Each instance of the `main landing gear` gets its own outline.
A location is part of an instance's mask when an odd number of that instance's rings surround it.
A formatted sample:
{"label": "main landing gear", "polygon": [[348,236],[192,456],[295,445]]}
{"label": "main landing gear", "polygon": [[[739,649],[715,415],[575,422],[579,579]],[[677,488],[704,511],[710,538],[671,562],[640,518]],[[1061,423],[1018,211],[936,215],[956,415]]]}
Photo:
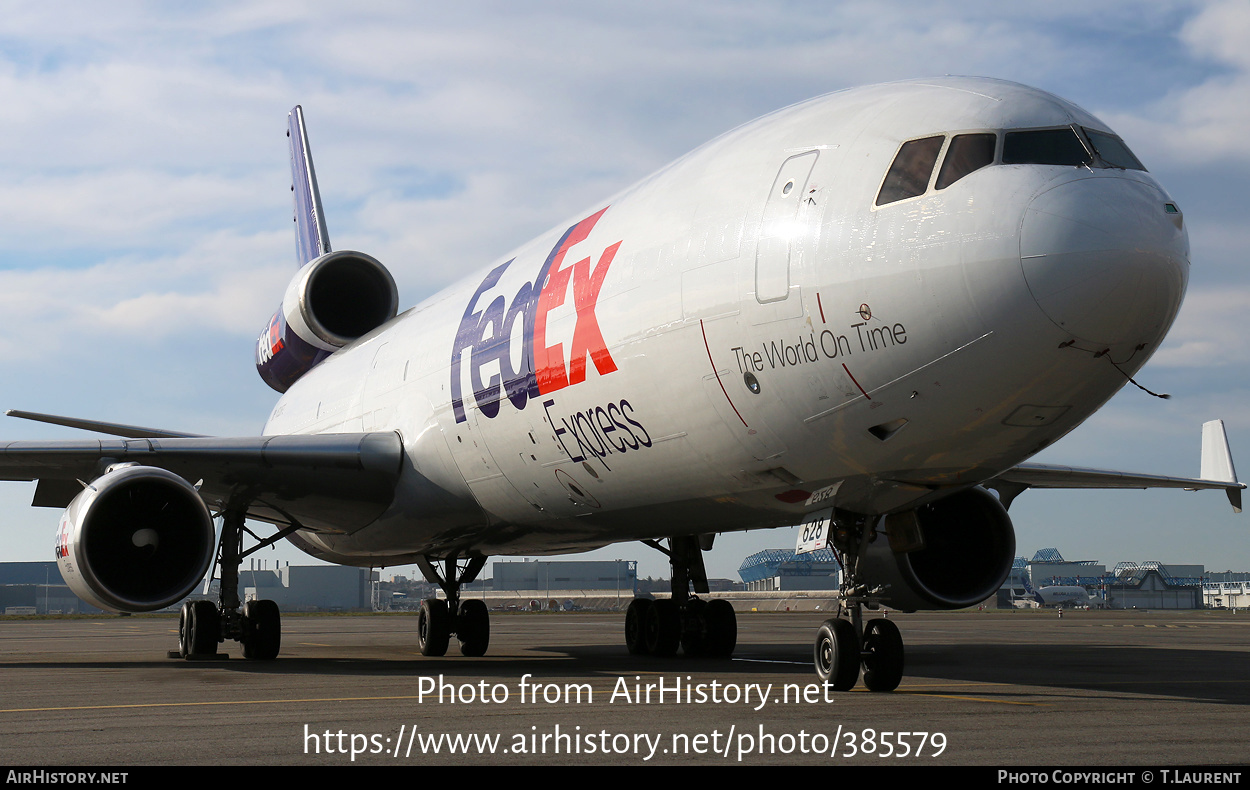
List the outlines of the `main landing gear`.
{"label": "main landing gear", "polygon": [[[843,580],[840,593],[839,616],[825,621],[818,630],[813,650],[815,669],[818,677],[838,692],[852,689],[859,678],[862,664],[864,685],[871,691],[886,692],[896,689],[902,678],[904,667],[904,646],[898,627],[888,619],[875,619],[863,623],[862,608],[877,609],[880,603],[879,590],[866,588],[859,575],[859,551],[871,540],[873,527],[864,521],[851,524],[836,524],[833,541],[843,566]],[[849,614],[849,621],[840,616],[845,612]]]}
{"label": "main landing gear", "polygon": [[709,590],[703,562],[699,536],[669,538],[669,548],[665,549],[657,541],[643,541],[669,556],[672,570],[671,598],[656,600],[637,598],[632,601],[626,613],[625,632],[627,649],[631,655],[673,656],[679,646],[686,655],[710,657],[729,657],[736,646],[736,617],[732,606],[725,600],[706,601],[690,594],[691,582],[696,593],[707,594]]}
{"label": "main landing gear", "polygon": [[434,598],[423,600],[418,617],[418,646],[423,656],[442,656],[446,654],[452,634],[459,638],[461,654],[473,657],[485,655],[488,647],[490,635],[489,612],[484,602],[478,599],[460,600],[460,586],[474,581],[486,562],[486,556],[470,557],[462,568],[454,557],[443,561],[445,570],[441,574],[429,558],[421,557],[416,561],[427,581],[438,584],[446,595],[446,600]]}
{"label": "main landing gear", "polygon": [[252,600],[240,606],[238,591],[240,566],[245,556],[280,539],[298,527],[293,526],[264,541],[247,552],[242,551],[244,510],[227,510],[223,515],[223,525],[218,557],[221,570],[219,602],[201,600],[184,602],[180,612],[178,649],[169,653],[170,658],[209,659],[226,657],[218,652],[218,644],[228,639],[238,640],[242,645],[244,658],[254,660],[274,660],[280,651],[281,637],[280,613],[277,604],[270,600]]}

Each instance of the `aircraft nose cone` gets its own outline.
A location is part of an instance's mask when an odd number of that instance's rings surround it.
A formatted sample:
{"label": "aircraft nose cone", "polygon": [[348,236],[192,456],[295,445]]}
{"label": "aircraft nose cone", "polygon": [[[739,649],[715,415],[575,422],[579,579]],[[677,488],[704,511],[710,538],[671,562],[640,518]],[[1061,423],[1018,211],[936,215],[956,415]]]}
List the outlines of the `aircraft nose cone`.
{"label": "aircraft nose cone", "polygon": [[1036,303],[1053,322],[1082,341],[1107,346],[1124,343],[1158,344],[1179,309],[1188,276],[1188,240],[1178,214],[1167,213],[1168,197],[1152,185],[1125,178],[1095,177],[1061,184],[1037,196],[1026,210],[1021,230],[1021,261],[1026,281]]}

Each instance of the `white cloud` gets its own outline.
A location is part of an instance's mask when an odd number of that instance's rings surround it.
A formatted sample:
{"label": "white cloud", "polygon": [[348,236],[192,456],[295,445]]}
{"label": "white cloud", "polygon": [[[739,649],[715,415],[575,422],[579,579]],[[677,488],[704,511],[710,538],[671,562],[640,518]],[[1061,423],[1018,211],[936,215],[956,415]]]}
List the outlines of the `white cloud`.
{"label": "white cloud", "polygon": [[1246,363],[1245,340],[1247,318],[1250,314],[1250,286],[1232,287],[1227,285],[1217,288],[1191,288],[1180,313],[1164,344],[1152,359],[1151,364],[1163,367],[1206,368],[1229,366],[1244,367]]}
{"label": "white cloud", "polygon": [[1177,86],[1152,105],[1136,112],[1118,112],[1106,119],[1137,147],[1147,161],[1164,157],[1190,163],[1220,163],[1230,161],[1250,162],[1250,149],[1245,142],[1245,131],[1250,125],[1250,15],[1250,5],[1241,0],[1221,0],[1200,6],[1197,13],[1183,25],[1178,35],[1196,60],[1215,64],[1219,69],[1200,84]]}
{"label": "white cloud", "polygon": [[223,223],[266,212],[276,220],[282,217],[275,205],[281,198],[282,177],[273,172],[226,177],[210,173],[179,174],[167,171],[124,170],[35,175],[0,183],[0,234],[6,241],[6,247],[43,247],[131,248],[183,242],[213,220]]}
{"label": "white cloud", "polygon": [[0,271],[0,313],[6,317],[0,336],[0,359],[7,361],[61,356],[68,350],[112,345],[119,348],[157,344],[171,337],[185,337],[203,331],[246,336],[259,333],[264,322],[279,305],[284,287],[296,271],[286,233],[272,233],[242,238],[226,234],[206,235],[181,255],[150,258],[123,257],[84,268],[52,268]]}

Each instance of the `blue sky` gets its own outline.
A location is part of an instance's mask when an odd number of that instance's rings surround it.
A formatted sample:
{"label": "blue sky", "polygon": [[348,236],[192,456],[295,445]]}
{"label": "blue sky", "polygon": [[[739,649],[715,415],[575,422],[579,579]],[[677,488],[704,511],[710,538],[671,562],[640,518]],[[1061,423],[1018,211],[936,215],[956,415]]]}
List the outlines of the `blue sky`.
{"label": "blue sky", "polygon": [[[1109,2],[1096,3],[889,2],[515,3],[43,3],[10,4],[0,23],[0,352],[0,406],[225,435],[256,434],[276,397],[253,372],[252,345],[295,269],[284,118],[293,104],[304,105],[333,246],[367,251],[391,267],[407,306],[738,123],[796,101],[853,85],[947,73],[1001,76],[1070,98],[1112,124],[1184,209],[1194,253],[1189,296],[1167,343],[1137,377],[1148,387],[1174,395],[1164,402],[1130,389],[1037,460],[1182,475],[1197,474],[1200,424],[1225,418],[1235,457],[1250,465],[1250,380],[1243,340],[1250,308],[1249,226],[1250,6],[1243,2]],[[1073,559],[1174,561],[1250,571],[1250,521],[1232,514],[1222,494],[1166,492],[1027,492],[1012,505],[1020,554],[1051,546]],[[49,560],[58,512],[29,508],[30,484],[0,484],[0,560]],[[729,577],[750,550],[794,544],[789,530],[723,537],[708,561],[712,574]],[[640,559],[643,576],[667,574],[660,554],[636,543],[602,550],[601,556]],[[61,438],[76,432],[3,418],[0,439]],[[302,563],[304,556],[288,547],[267,555]]]}

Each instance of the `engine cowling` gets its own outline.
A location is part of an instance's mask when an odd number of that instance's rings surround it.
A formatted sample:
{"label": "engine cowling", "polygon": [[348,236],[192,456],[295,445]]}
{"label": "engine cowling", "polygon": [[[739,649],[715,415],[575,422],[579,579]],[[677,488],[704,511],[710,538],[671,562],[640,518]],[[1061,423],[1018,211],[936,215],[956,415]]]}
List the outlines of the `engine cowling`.
{"label": "engine cowling", "polygon": [[206,574],[216,550],[215,531],[211,515],[195,488],[176,474],[160,468],[128,465],[108,471],[77,495],[63,514],[57,536],[56,556],[63,579],[80,599],[97,607],[113,611],[142,612],[165,608],[188,595]]}
{"label": "engine cowling", "polygon": [[995,594],[1010,573],[1015,553],[1015,538],[1012,522],[999,500],[983,488],[972,488],[908,512],[886,516],[878,526],[876,537],[860,558],[860,572],[869,587],[886,586],[881,596],[890,607],[906,611],[961,608],[979,603]]}
{"label": "engine cowling", "polygon": [[398,292],[393,277],[379,261],[364,253],[344,250],[327,253],[305,264],[290,282],[280,307],[258,338],[255,363],[261,376],[275,391],[284,392],[301,376],[333,352],[394,318],[398,310]]}

